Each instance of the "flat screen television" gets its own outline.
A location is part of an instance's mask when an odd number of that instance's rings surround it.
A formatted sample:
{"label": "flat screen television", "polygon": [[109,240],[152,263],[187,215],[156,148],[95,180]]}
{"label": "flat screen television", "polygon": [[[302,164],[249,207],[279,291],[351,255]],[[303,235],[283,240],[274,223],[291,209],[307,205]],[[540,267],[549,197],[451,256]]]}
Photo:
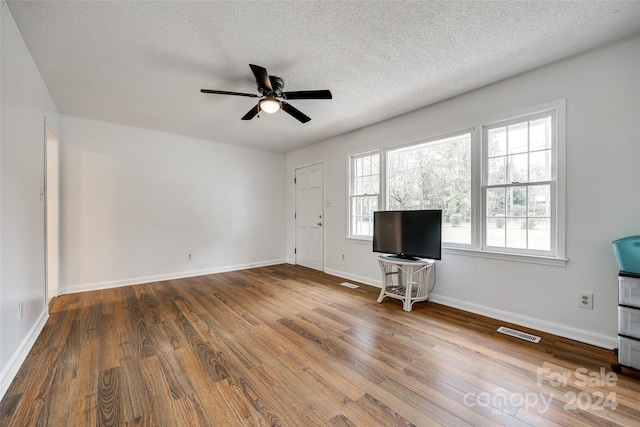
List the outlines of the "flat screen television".
{"label": "flat screen television", "polygon": [[442,210],[409,210],[405,211],[374,211],[373,251],[392,255],[397,257],[410,259],[425,258],[437,260],[441,258]]}

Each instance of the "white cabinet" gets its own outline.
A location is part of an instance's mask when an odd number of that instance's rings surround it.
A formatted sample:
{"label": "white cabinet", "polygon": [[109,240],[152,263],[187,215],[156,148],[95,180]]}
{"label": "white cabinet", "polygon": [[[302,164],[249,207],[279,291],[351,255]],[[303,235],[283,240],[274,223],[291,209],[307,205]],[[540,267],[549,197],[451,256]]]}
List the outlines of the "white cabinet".
{"label": "white cabinet", "polygon": [[640,369],[640,275],[624,274],[620,274],[619,279],[618,331],[618,339],[619,347],[615,350],[618,357],[618,363],[610,366],[616,372],[620,372],[622,367],[632,368],[637,370]]}

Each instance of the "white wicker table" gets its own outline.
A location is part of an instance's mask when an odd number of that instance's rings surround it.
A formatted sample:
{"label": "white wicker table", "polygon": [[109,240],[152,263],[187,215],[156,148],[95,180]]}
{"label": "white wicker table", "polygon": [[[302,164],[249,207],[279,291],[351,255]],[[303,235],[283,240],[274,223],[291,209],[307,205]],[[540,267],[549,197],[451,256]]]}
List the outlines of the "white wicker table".
{"label": "white wicker table", "polygon": [[429,296],[429,280],[435,261],[428,259],[412,260],[404,259],[387,255],[378,256],[378,261],[382,274],[382,288],[379,296],[376,302],[380,303],[385,296],[403,300],[403,311],[412,311],[412,306],[415,302],[428,300]]}

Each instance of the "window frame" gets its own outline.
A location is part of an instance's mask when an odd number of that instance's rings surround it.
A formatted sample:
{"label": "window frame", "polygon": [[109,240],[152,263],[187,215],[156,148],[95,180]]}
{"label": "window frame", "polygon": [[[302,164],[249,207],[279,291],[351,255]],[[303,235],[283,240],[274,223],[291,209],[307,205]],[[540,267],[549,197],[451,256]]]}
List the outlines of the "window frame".
{"label": "window frame", "polygon": [[[476,230],[479,238],[476,242],[476,250],[481,253],[492,258],[565,266],[567,260],[565,256],[566,206],[566,189],[565,176],[566,172],[565,153],[566,99],[556,100],[493,117],[487,120],[483,120],[481,124],[477,126],[477,135],[480,139],[479,147],[480,151],[479,166],[481,172],[476,184],[477,193],[480,197],[478,205]],[[486,192],[487,188],[506,187],[513,185],[488,185],[488,145],[487,130],[498,127],[522,122],[535,120],[550,115],[552,120],[551,151],[551,175],[548,181],[530,183],[526,182],[518,184],[524,186],[546,183],[550,183],[550,199],[552,206],[550,210],[550,251],[542,251],[530,249],[519,249],[490,246],[486,243],[487,238],[486,227]]]}
{"label": "window frame", "polygon": [[[556,240],[555,216],[556,194],[555,168],[557,167],[556,154],[556,136],[554,131],[557,127],[556,111],[548,110],[545,112],[524,116],[482,126],[482,153],[483,171],[481,179],[482,209],[482,236],[481,249],[485,251],[502,252],[527,255],[555,257],[556,248],[554,244]],[[487,192],[491,189],[503,189],[508,190],[512,188],[523,187],[528,188],[540,185],[548,185],[550,193],[549,199],[551,206],[549,210],[550,230],[550,251],[525,248],[495,246],[489,245],[487,226],[489,217],[487,213]],[[503,127],[507,128],[513,124],[527,123],[547,117],[551,118],[551,145],[549,149],[551,154],[550,175],[547,180],[517,182],[494,184],[489,183],[489,138],[488,134],[490,130]],[[533,153],[528,147],[523,153]],[[527,168],[528,175],[531,171],[528,163]],[[529,220],[528,214],[522,218]],[[529,145],[529,137],[527,137],[527,145]]]}
{"label": "window frame", "polygon": [[[443,243],[442,252],[446,253],[502,260],[558,266],[566,266],[567,261],[566,254],[566,99],[562,98],[532,106],[482,119],[466,125],[455,127],[445,131],[432,133],[427,137],[414,141],[348,155],[348,218],[347,237],[362,242],[372,242],[372,236],[354,235],[352,231],[352,213],[353,159],[374,154],[379,155],[379,176],[378,209],[388,209],[387,198],[387,152],[430,142],[471,132],[471,244]],[[525,250],[514,250],[486,245],[486,184],[488,177],[488,144],[484,134],[487,129],[538,118],[552,114],[552,132],[550,192],[551,208],[550,212],[551,232],[551,251]],[[532,185],[528,182],[521,185]]]}
{"label": "window frame", "polygon": [[[353,211],[353,202],[355,198],[366,196],[368,194],[354,194],[354,186],[356,177],[354,175],[356,160],[377,155],[378,157],[378,187],[377,200],[378,210],[382,205],[382,196],[381,191],[383,176],[382,171],[383,171],[381,150],[378,149],[356,154],[352,154],[348,156],[348,208],[347,206],[348,217],[347,238],[350,239],[367,242],[372,241],[372,236],[356,234],[353,228],[353,222],[355,213]],[[370,194],[369,196],[374,196],[374,194]],[[372,215],[371,221],[373,221],[373,217]]]}
{"label": "window frame", "polygon": [[420,140],[384,148],[381,160],[381,166],[383,170],[380,183],[382,195],[383,209],[388,209],[389,205],[388,186],[388,166],[387,161],[389,153],[393,151],[408,149],[422,145],[439,144],[445,140],[469,134],[470,142],[469,148],[470,150],[470,189],[471,229],[470,243],[463,243],[443,242],[442,248],[472,249],[474,244],[474,220],[473,216],[475,207],[474,202],[475,198],[474,179],[474,127],[462,127],[455,130],[450,130],[446,132],[438,133]]}

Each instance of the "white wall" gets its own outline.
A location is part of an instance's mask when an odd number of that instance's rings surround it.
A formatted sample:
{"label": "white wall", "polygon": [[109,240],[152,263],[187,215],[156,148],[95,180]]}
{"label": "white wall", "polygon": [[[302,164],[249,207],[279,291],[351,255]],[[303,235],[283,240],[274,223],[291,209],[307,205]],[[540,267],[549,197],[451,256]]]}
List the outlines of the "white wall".
{"label": "white wall", "polygon": [[[438,281],[433,299],[442,303],[606,347],[616,347],[617,313],[617,265],[609,243],[616,238],[640,233],[640,187],[638,176],[640,162],[640,36],[552,64],[391,120],[287,154],[287,176],[292,178],[295,167],[322,160],[326,162],[325,203],[325,270],[330,273],[380,286],[379,270],[369,244],[347,240],[347,155],[420,139],[428,135],[503,113],[565,97],[567,105],[567,256],[570,260],[565,267],[558,267],[488,259],[444,253],[442,261],[437,263]],[[293,263],[293,185],[287,179],[287,257]],[[594,311],[577,308],[577,291],[594,292]]]}
{"label": "white wall", "polygon": [[[44,203],[40,197],[40,190],[44,183],[44,173],[45,115],[53,131],[57,131],[58,121],[57,112],[24,44],[4,1],[0,7],[1,70],[0,185],[0,397],[3,395],[41,329],[47,317],[45,286],[44,243]],[[23,301],[23,318],[18,317],[18,304]]]}
{"label": "white wall", "polygon": [[[283,262],[285,258],[285,155],[70,116],[61,114],[61,269],[60,292],[65,293],[209,273]],[[194,259],[187,260],[190,252]]]}

